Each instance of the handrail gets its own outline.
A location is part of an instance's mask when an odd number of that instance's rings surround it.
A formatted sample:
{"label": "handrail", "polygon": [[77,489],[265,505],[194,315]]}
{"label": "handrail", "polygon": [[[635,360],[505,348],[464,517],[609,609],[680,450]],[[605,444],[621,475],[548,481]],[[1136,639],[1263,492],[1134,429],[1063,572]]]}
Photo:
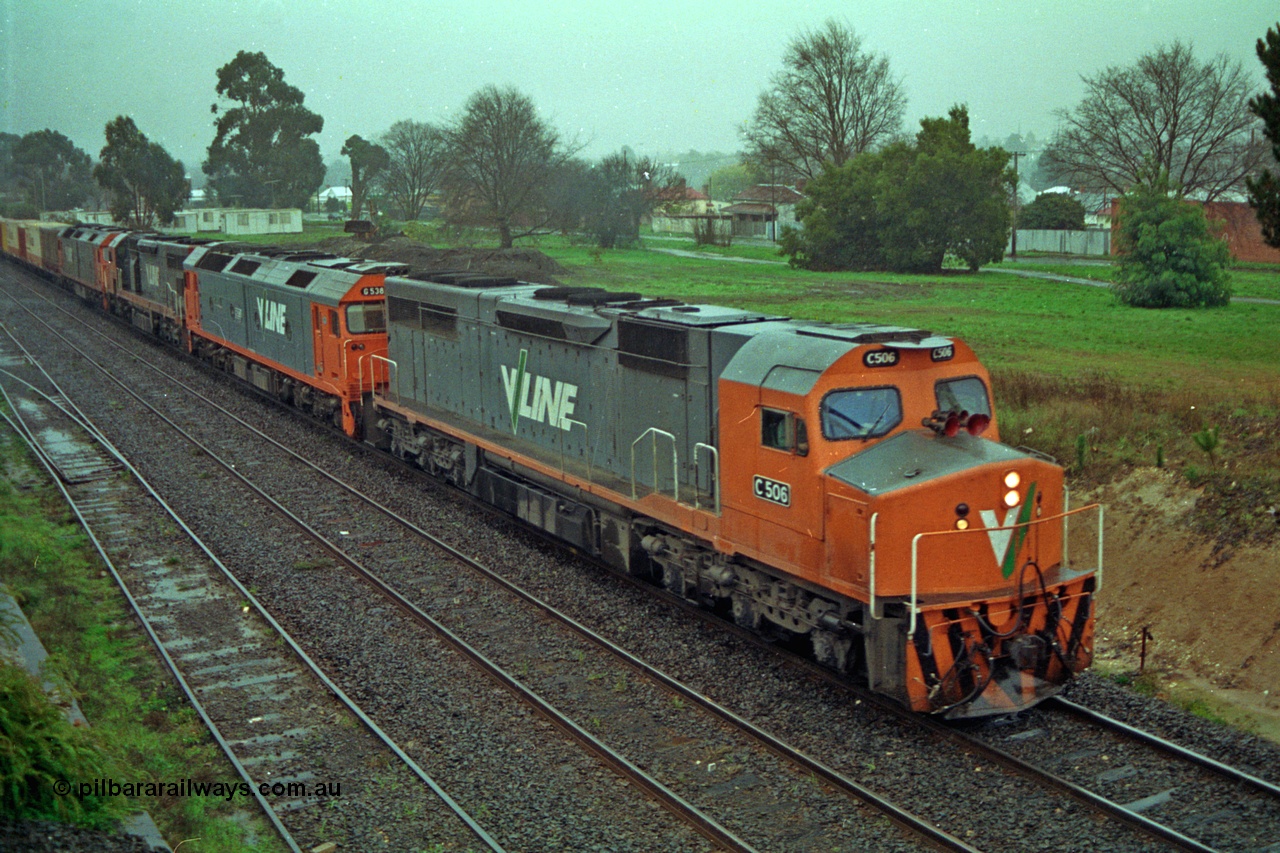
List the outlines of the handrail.
{"label": "handrail", "polygon": [[877,610],[876,595],[876,533],[879,512],[874,512],[871,517],[869,525],[869,606],[871,618],[876,619],[883,618]]}
{"label": "handrail", "polygon": [[987,533],[993,530],[1014,530],[1036,526],[1095,509],[1098,511],[1097,552],[1098,561],[1095,571],[1099,586],[1103,568],[1103,506],[1099,504],[1091,504],[1075,510],[1070,510],[1060,514],[1007,526],[995,527],[972,527],[962,530],[955,529],[918,533],[912,538],[910,615],[911,622],[907,640],[914,642],[917,625],[917,617],[921,611],[918,606],[918,548],[920,540],[929,537],[970,534],[979,532]]}
{"label": "handrail", "polygon": [[631,472],[632,500],[638,500],[635,472],[635,450],[636,444],[643,440],[646,436],[653,435],[652,442],[653,492],[659,493],[657,458],[656,438],[659,434],[670,439],[672,444],[673,478],[673,498],[678,502],[678,487],[679,481],[678,470],[678,454],[675,435],[655,427],[650,427],[631,443]]}
{"label": "handrail", "polygon": [[[402,403],[402,395],[399,388],[399,382],[400,376],[398,370],[398,365],[395,361],[376,353],[368,353],[367,356],[370,360],[371,382],[371,388],[376,391],[373,387],[373,365],[375,361],[384,361],[389,365],[388,372],[388,383],[387,388],[391,388],[391,377],[394,372],[395,379],[395,392],[396,396],[395,401],[398,405]],[[363,355],[360,361],[361,374],[360,375],[361,386],[363,389]]]}
{"label": "handrail", "polygon": [[365,359],[369,360],[369,390],[375,392],[378,390],[377,378],[373,360],[380,359],[387,361],[395,367],[395,363],[377,353],[371,352],[367,352],[357,357],[357,363],[358,369],[357,376],[360,387],[363,392],[364,386]]}
{"label": "handrail", "polygon": [[718,449],[711,445],[698,441],[694,446],[694,509],[700,509],[700,501],[698,487],[700,481],[699,450],[705,449],[711,452],[713,464],[713,478],[711,483],[715,502],[714,514],[719,515],[721,510],[719,482],[720,478]]}
{"label": "handrail", "polygon": [[587,482],[593,482],[593,471],[591,447],[589,437],[589,431],[586,423],[567,417],[562,417],[561,422],[570,424],[570,430],[559,430],[560,458],[561,473],[565,472],[565,460],[564,443],[566,434],[571,432],[574,425],[581,426],[584,433],[584,446],[587,451],[586,455],[588,471]]}

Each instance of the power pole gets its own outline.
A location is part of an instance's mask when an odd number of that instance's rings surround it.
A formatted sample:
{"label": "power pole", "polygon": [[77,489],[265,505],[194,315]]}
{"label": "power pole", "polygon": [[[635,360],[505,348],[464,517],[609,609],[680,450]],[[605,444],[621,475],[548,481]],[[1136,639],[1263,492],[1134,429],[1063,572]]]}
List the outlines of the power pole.
{"label": "power pole", "polygon": [[1017,240],[1018,216],[1020,205],[1020,201],[1018,191],[1019,186],[1018,169],[1018,158],[1023,153],[1015,150],[1012,154],[1014,161],[1014,177],[1015,177],[1013,198],[1013,219],[1011,231],[1011,259],[1016,260],[1017,256]]}

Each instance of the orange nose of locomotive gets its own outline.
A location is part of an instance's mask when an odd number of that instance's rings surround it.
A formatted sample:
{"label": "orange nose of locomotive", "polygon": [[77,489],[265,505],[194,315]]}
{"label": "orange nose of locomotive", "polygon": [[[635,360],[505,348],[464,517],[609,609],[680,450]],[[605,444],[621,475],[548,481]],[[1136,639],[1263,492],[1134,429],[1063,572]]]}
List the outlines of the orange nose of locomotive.
{"label": "orange nose of locomotive", "polygon": [[[1024,708],[1055,692],[1073,673],[1087,666],[1091,657],[1093,570],[1073,570],[1064,558],[1064,542],[1070,541],[1064,505],[1062,470],[1043,458],[961,432],[953,436],[925,431],[903,432],[827,470],[834,490],[850,486],[864,503],[870,522],[871,569],[864,574],[871,616],[866,634],[868,661],[882,660],[899,671],[880,674],[913,709],[956,717],[981,716]],[[832,525],[847,523],[832,517]]]}

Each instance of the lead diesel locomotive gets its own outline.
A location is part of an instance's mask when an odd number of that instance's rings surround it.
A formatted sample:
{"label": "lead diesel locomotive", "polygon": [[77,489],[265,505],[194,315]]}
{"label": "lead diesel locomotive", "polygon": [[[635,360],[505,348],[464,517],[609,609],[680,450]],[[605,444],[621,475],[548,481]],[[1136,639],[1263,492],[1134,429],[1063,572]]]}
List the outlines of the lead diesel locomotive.
{"label": "lead diesel locomotive", "polygon": [[823,325],[732,309],[610,293],[445,276],[443,282],[387,277],[388,381],[367,406],[365,438],[597,558],[724,612],[741,626],[809,643],[817,659],[918,710],[961,717],[1007,712],[1041,700],[1091,662],[1096,568],[1074,569],[1064,559],[1071,515],[1089,515],[1100,532],[1099,507],[1067,512],[1062,469],[1044,457],[999,443],[986,372],[965,343],[925,331],[863,324]]}
{"label": "lead diesel locomotive", "polygon": [[[962,341],[921,330],[861,324],[829,325],[587,288],[552,288],[462,273],[409,273],[407,268],[311,253],[192,241],[98,227],[0,222],[0,249],[140,328],[443,479],[594,557],[720,612],[744,627],[809,648],[816,659],[919,711],[959,718],[1009,712],[1049,696],[1092,659],[1094,593],[1101,574],[1101,507],[1068,508],[1062,470],[1045,457],[1000,443],[987,373]],[[1085,568],[1068,562],[1068,544],[1088,558]]]}

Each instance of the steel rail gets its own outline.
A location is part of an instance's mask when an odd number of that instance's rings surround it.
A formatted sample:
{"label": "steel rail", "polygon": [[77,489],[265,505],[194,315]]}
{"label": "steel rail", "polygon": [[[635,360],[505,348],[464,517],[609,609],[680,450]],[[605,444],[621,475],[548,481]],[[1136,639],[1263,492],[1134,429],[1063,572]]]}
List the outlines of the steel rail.
{"label": "steel rail", "polygon": [[[755,740],[786,760],[793,762],[848,795],[879,811],[902,828],[921,837],[941,849],[977,853],[976,848],[937,827],[927,820],[893,803],[881,794],[853,780],[720,705],[587,627],[374,499],[351,486],[282,443],[267,435],[157,366],[138,358],[139,363],[182,387],[192,395],[400,525],[466,565],[616,658]],[[399,592],[345,554],[340,548],[309,528],[300,518],[293,522],[302,526],[336,556],[360,572],[403,607],[411,607],[415,619],[421,611],[402,597]],[[275,500],[251,483],[237,469],[227,467],[228,471],[273,504]],[[183,436],[216,459],[216,455],[175,425]],[[287,509],[279,508],[292,519],[296,518]],[[504,672],[501,680],[511,677]],[[440,632],[449,630],[439,625]]]}
{"label": "steel rail", "polygon": [[[189,702],[237,773],[249,787],[263,812],[281,839],[293,853],[302,853],[302,849],[282,822],[275,810],[253,782],[252,778],[182,674],[104,547],[60,476],[58,469],[18,415],[17,422],[6,413],[0,413],[4,420],[29,447],[48,473],[115,582],[153,645]],[[7,404],[15,411],[8,392],[0,384],[0,393]]]}
{"label": "steel rail", "polygon": [[1176,756],[1188,762],[1217,773],[1233,781],[1249,786],[1260,792],[1280,798],[1280,785],[1270,782],[1158,736],[1135,727],[1122,721],[1058,696],[1049,698],[1046,704],[1057,707],[1109,729]]}
{"label": "steel rail", "polygon": [[[369,569],[348,555],[337,545],[281,504],[215,452],[157,409],[95,361],[86,353],[38,317],[31,315],[119,387],[221,467],[341,562],[368,581],[415,621],[431,630],[458,652],[471,660],[551,723],[625,778],[652,795],[657,801],[696,831],[726,850],[756,853],[754,848],[692,804],[579,726],[548,702],[411,602]],[[233,581],[247,595],[247,590]]]}
{"label": "steel rail", "polygon": [[[96,427],[85,426],[86,431],[111,455],[120,462],[188,537],[209,559],[319,680],[463,822],[477,839],[495,853],[500,853],[505,849],[455,800],[336,684],[187,524],[118,449],[114,447]],[[77,507],[72,503],[76,516],[95,543],[95,547],[109,567],[116,581],[162,656],[195,707],[202,708],[177,670],[176,664],[161,646],[158,638],[141,612],[136,602]],[[274,812],[257,790],[242,764],[233,756],[212,720],[201,710],[200,715],[243,778],[249,783],[255,795],[279,830],[284,830]],[[85,353],[15,300],[25,310],[97,368],[131,394],[131,390],[113,378]],[[72,418],[83,426],[93,423],[40,366],[40,370],[77,414]],[[55,473],[60,490],[70,502],[70,496]],[[23,347],[24,354],[34,363],[39,364]],[[299,849],[289,836],[287,842],[295,850]],[[23,346],[10,334],[18,347]]]}
{"label": "steel rail", "polygon": [[[666,599],[685,609],[688,613],[729,631],[736,637],[758,648],[765,649],[831,685],[877,708],[901,721],[972,749],[1009,770],[1069,796],[1094,810],[1102,812],[1137,831],[1170,844],[1176,849],[1201,853],[1214,853],[1214,849],[1172,829],[1056,775],[1037,767],[938,720],[911,711],[881,695],[860,687],[819,664],[766,642],[751,632],[717,617],[665,591],[657,591]],[[638,587],[645,588],[640,582],[631,580]]]}

